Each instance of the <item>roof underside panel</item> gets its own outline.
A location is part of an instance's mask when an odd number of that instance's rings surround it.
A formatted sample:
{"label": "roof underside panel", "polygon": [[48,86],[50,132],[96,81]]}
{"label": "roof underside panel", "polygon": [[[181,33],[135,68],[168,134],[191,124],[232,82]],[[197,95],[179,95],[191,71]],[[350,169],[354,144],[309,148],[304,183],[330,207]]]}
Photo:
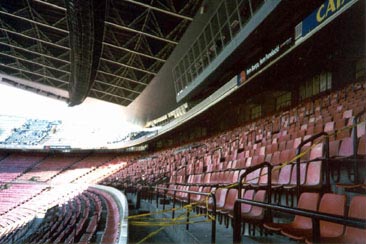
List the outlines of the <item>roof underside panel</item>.
{"label": "roof underside panel", "polygon": [[[9,75],[69,91],[70,104],[77,104],[81,102],[88,96],[125,106],[129,105],[146,87],[161,69],[179,41],[201,4],[203,0],[156,0],[152,1],[134,0],[121,0],[87,1],[94,4],[86,4],[79,0],[1,0],[0,5],[0,72]],[[85,23],[85,18],[70,10],[68,3],[80,3],[80,12],[89,16],[89,23]],[[87,24],[90,32],[83,30],[78,24]],[[74,36],[84,37],[78,40]],[[77,41],[82,42],[77,45]]]}

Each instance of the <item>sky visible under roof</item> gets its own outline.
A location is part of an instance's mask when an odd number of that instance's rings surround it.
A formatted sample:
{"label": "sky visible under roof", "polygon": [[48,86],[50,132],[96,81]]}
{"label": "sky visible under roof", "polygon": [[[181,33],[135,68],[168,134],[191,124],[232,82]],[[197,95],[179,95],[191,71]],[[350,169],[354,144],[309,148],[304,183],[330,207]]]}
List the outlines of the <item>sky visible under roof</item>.
{"label": "sky visible under roof", "polygon": [[108,133],[115,131],[118,135],[121,131],[131,131],[140,128],[135,125],[128,123],[125,114],[125,108],[121,106],[92,98],[87,98],[81,105],[70,107],[65,102],[43,96],[7,85],[0,83],[0,115],[10,115],[28,118],[54,120],[60,120],[64,123],[78,125],[75,127],[86,126],[92,128],[104,129]]}

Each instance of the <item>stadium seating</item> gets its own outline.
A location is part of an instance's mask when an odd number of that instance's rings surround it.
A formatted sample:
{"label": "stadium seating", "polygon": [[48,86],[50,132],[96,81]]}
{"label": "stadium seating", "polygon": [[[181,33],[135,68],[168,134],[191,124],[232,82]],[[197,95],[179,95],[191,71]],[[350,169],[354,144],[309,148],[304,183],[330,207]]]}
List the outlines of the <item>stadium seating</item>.
{"label": "stadium seating", "polygon": [[[346,196],[342,195],[332,194],[327,193],[320,199],[320,204],[318,210],[320,212],[338,215],[344,216],[346,204]],[[308,240],[312,240],[312,228],[304,228],[296,226],[289,226],[291,225],[281,228],[281,234],[285,235],[292,239],[300,241]],[[339,237],[343,234],[344,226],[340,224],[332,223],[324,221],[320,221],[320,232],[321,238],[335,237]]]}
{"label": "stadium seating", "polygon": [[41,144],[42,140],[44,140],[50,133],[54,125],[59,125],[62,121],[53,121],[34,119],[27,119],[23,125],[18,128],[14,128],[12,133],[3,141],[0,141],[0,144],[7,145],[27,145],[32,146]]}
{"label": "stadium seating", "polygon": [[[131,190],[140,189],[144,185],[152,185],[160,179],[168,179],[159,182],[158,187],[168,187],[167,196],[174,200],[188,204],[188,194],[180,192],[174,193],[174,189],[216,193],[217,209],[219,223],[224,223],[227,228],[233,216],[233,202],[238,196],[235,186],[240,175],[248,169],[268,160],[273,165],[271,182],[273,193],[273,203],[308,209],[317,210],[317,204],[320,195],[331,190],[336,191],[335,183],[330,190],[327,184],[327,174],[332,175],[338,186],[354,178],[351,169],[345,176],[345,171],[340,168],[337,177],[338,162],[343,162],[342,167],[346,164],[352,165],[351,161],[343,161],[353,159],[357,148],[357,157],[364,158],[365,123],[358,114],[365,108],[365,104],[360,103],[360,108],[355,109],[353,100],[358,96],[351,96],[345,97],[345,91],[350,92],[350,86],[343,89],[304,103],[288,110],[247,124],[241,127],[195,142],[195,146],[189,145],[169,149],[150,155],[145,159],[138,161],[133,161],[118,173],[118,185],[126,187]],[[266,195],[262,188],[268,184],[266,177],[267,169],[263,168],[249,174],[244,178],[242,197],[246,199],[256,199],[264,202]],[[255,233],[254,226],[262,227],[261,222],[266,218],[266,211],[262,208],[242,204],[242,222],[251,224],[249,233]],[[206,197],[191,194],[190,202],[198,202],[196,209],[200,212],[212,212],[212,201],[208,200],[208,209],[206,210]],[[296,160],[300,156],[300,190],[301,196],[297,204],[295,195],[297,187]],[[308,226],[308,219],[297,215],[292,223],[287,226]],[[325,132],[329,134],[304,144],[297,157],[296,150],[303,141],[307,140],[316,134]],[[366,181],[363,174],[357,181],[351,185],[362,189]],[[112,176],[107,181],[112,184],[117,183]],[[281,231],[279,226],[272,224],[271,228]],[[328,224],[326,224],[321,232],[326,233]],[[164,195],[165,190],[158,190],[160,196]],[[313,205],[309,206],[309,198],[313,199]],[[331,211],[322,207],[319,211]],[[357,134],[356,144],[353,133]],[[362,165],[362,161],[357,161],[358,166]],[[308,237],[301,236],[302,241]],[[326,136],[329,140],[329,144],[326,143]],[[362,93],[357,93],[365,95],[363,87]],[[138,187],[131,187],[134,183]]]}
{"label": "stadium seating", "polygon": [[[42,213],[55,206],[65,204],[65,202],[72,201],[72,205],[78,204],[83,201],[88,207],[88,200],[84,197],[78,200],[71,200],[76,196],[80,194],[89,184],[96,183],[125,166],[125,160],[116,158],[114,154],[98,155],[79,154],[71,155],[46,155],[42,154],[38,155],[30,154],[28,157],[22,154],[13,153],[1,161],[0,166],[5,166],[12,165],[9,169],[14,169],[14,174],[9,175],[8,168],[1,168],[0,175],[3,175],[2,189],[0,191],[0,237],[4,240],[11,240],[8,238],[21,238],[24,231],[38,213]],[[96,209],[97,219],[91,222],[89,230],[93,230],[95,226],[94,222],[99,221],[101,208],[100,201],[96,198],[107,198],[108,211],[113,212],[112,217],[114,220],[109,224],[114,230],[117,226],[112,222],[117,220],[118,214],[118,210],[113,200],[107,195],[103,196],[101,191],[97,193],[86,193],[88,198],[92,199],[93,205]],[[37,241],[41,242],[53,242],[66,241],[67,236],[71,240],[70,233],[75,221],[84,221],[75,219],[76,217],[67,216],[63,222],[72,224],[54,225],[53,229],[58,231],[51,236],[44,236]],[[105,237],[107,241],[112,241],[117,235],[109,235]],[[76,229],[76,233],[82,233],[86,230]],[[24,164],[18,163],[18,160],[24,160]],[[7,162],[15,162],[13,165]],[[73,182],[78,184],[69,184]]]}
{"label": "stadium seating", "polygon": [[[0,174],[2,183],[0,192],[1,202],[0,238],[13,238],[24,234],[16,233],[20,226],[26,225],[20,216],[25,216],[28,223],[39,209],[58,212],[62,219],[57,219],[57,223],[49,222],[45,228],[54,230],[53,235],[41,235],[34,240],[45,242],[66,242],[70,241],[86,242],[95,241],[98,224],[103,215],[102,209],[107,209],[109,219],[103,228],[105,234],[98,237],[106,242],[112,242],[118,238],[116,234],[118,211],[113,199],[95,190],[84,191],[88,184],[101,182],[107,185],[115,186],[129,193],[140,193],[142,197],[151,198],[152,191],[157,199],[162,196],[184,205],[194,202],[196,211],[202,213],[212,213],[213,209],[212,200],[206,196],[183,192],[187,190],[215,194],[218,221],[228,228],[234,217],[234,204],[237,198],[242,198],[262,202],[269,200],[272,204],[284,205],[345,216],[346,196],[329,193],[338,191],[342,185],[346,193],[351,189],[358,189],[351,194],[357,194],[363,190],[366,182],[365,175],[361,174],[357,178],[355,169],[362,167],[365,157],[365,125],[361,112],[366,106],[356,98],[366,95],[364,88],[355,95],[344,97],[345,91],[352,93],[349,86],[342,89],[303,103],[297,106],[257,120],[249,122],[240,127],[196,141],[190,144],[161,150],[150,154],[138,154],[131,156],[120,156],[115,153],[55,155],[33,154],[18,166],[15,160],[23,160],[21,152],[5,155],[0,162]],[[249,234],[255,234],[258,226],[260,231],[264,228],[298,240],[312,242],[310,219],[297,215],[292,222],[287,224],[270,222],[271,217],[265,208],[241,203],[241,220],[245,231],[245,225],[249,225]],[[321,240],[352,240],[359,238],[360,232],[349,226],[343,234],[343,225],[321,221]],[[359,200],[356,195],[355,200],[351,198],[351,207],[349,213],[353,215]],[[271,180],[268,179],[268,168],[259,166],[266,161],[271,164]],[[239,193],[238,182],[244,172],[248,173],[241,184],[243,189]],[[268,197],[269,192],[263,189],[271,183],[272,199]],[[328,134],[312,140],[313,135],[324,132]],[[328,187],[327,176],[332,175],[332,188]],[[10,164],[14,168],[13,172],[5,171]],[[147,192],[155,186],[162,188]],[[297,202],[297,189],[301,194]],[[85,214],[93,209],[95,214]],[[300,175],[297,175],[297,165],[300,169]],[[77,216],[89,216],[85,220]],[[299,176],[301,185],[296,184]],[[320,198],[320,207],[316,206]]]}
{"label": "stadium seating", "polygon": [[[22,239],[26,233],[21,234],[17,232],[2,238],[1,241],[14,240],[25,241],[31,243],[50,243],[48,242],[59,243],[63,242],[70,243],[78,242],[80,243],[100,240],[103,243],[115,243],[118,237],[118,228],[119,216],[118,209],[115,202],[110,195],[100,190],[90,188],[87,190],[77,195],[63,204],[50,209],[47,212],[44,219],[36,231],[28,236],[26,240]],[[98,237],[97,231],[102,231],[103,235]]]}
{"label": "stadium seating", "polygon": [[38,163],[46,157],[44,155],[30,154],[13,154],[6,157],[0,161],[0,185],[6,182],[10,182],[18,178],[28,170],[32,168]]}

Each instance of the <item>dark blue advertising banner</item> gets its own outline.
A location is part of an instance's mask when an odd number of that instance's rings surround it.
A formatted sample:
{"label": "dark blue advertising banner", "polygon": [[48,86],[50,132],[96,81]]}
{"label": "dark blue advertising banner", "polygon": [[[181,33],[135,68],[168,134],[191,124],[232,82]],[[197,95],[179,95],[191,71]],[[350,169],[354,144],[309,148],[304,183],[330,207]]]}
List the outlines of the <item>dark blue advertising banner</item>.
{"label": "dark blue advertising banner", "polygon": [[302,36],[304,36],[307,34],[335,13],[345,6],[345,5],[354,0],[327,0],[302,21]]}
{"label": "dark blue advertising banner", "polygon": [[293,37],[289,37],[288,39],[277,45],[257,59],[256,61],[250,64],[249,65],[246,69],[240,72],[241,73],[237,75],[237,85],[239,86],[245,82],[245,81],[256,73],[272,60],[273,60],[281,54],[291,46],[292,46],[294,42]]}

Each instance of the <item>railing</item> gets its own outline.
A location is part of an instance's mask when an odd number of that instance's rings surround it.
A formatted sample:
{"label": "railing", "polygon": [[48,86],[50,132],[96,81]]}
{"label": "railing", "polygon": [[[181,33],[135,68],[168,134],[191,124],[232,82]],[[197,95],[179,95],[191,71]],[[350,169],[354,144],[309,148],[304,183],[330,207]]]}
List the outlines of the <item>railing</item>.
{"label": "railing", "polygon": [[[173,191],[174,193],[173,197],[172,218],[174,218],[175,214],[175,210],[176,196],[176,192],[188,193],[187,200],[187,205],[191,205],[190,198],[191,194],[197,195],[201,195],[206,196],[213,199],[212,200],[213,204],[212,205],[212,211],[211,232],[211,243],[216,243],[216,198],[215,193],[210,193],[198,192],[186,190],[172,189],[160,187],[152,187],[154,188],[158,191],[160,190],[164,190],[164,199],[166,198],[166,192],[169,191]],[[187,211],[187,217],[186,230],[189,230],[189,221],[190,211]],[[158,193],[156,198],[157,204],[158,207],[158,195],[159,197]],[[164,205],[165,205],[165,201],[164,200]]]}
{"label": "railing", "polygon": [[299,145],[296,150],[296,158],[297,156],[296,163],[296,187],[297,199],[299,199],[300,195],[301,176],[300,169],[300,163],[301,157],[298,156],[301,154],[301,150],[303,146],[310,142],[312,142],[316,139],[323,136],[325,137],[325,158],[319,159],[324,161],[325,165],[324,167],[326,175],[326,190],[330,191],[330,177],[328,164],[329,154],[329,138],[327,133],[323,132],[317,134],[312,136],[306,140],[302,141]]}
{"label": "railing", "polygon": [[237,150],[239,148],[239,144],[240,142],[238,134],[235,139],[229,142],[229,148],[232,149],[232,144],[236,142],[237,142],[238,146],[237,144]]}
{"label": "railing", "polygon": [[[272,170],[273,166],[271,163],[267,162],[263,162],[263,163],[247,168],[245,172],[239,177],[238,184],[238,199],[242,198],[241,197],[241,192],[243,187],[242,182],[244,178],[245,177],[250,173],[261,168],[267,167],[268,168],[267,173],[267,185],[263,186],[267,191],[267,202],[270,203],[271,201],[271,195],[272,187],[271,183],[272,179]],[[241,212],[241,204],[239,207],[239,211]]]}
{"label": "railing", "polygon": [[222,154],[222,147],[218,146],[220,147],[216,147],[216,148],[212,150],[211,155],[211,163],[213,162],[212,159],[213,161],[213,156],[217,150],[218,152],[219,150],[219,159],[221,162]]}
{"label": "railing", "polygon": [[341,223],[344,225],[359,228],[366,229],[366,220],[363,220],[355,218],[350,218],[342,217],[338,215],[321,213],[316,211],[307,210],[296,208],[290,208],[290,207],[261,202],[251,200],[241,199],[237,199],[234,206],[233,232],[233,243],[241,243],[241,215],[239,211],[239,207],[241,206],[241,203],[250,204],[254,206],[257,206],[292,214],[294,214],[306,217],[312,218],[313,224],[313,240],[311,240],[315,243],[319,242],[320,238],[320,226],[319,221],[322,220],[331,222],[336,223]]}

